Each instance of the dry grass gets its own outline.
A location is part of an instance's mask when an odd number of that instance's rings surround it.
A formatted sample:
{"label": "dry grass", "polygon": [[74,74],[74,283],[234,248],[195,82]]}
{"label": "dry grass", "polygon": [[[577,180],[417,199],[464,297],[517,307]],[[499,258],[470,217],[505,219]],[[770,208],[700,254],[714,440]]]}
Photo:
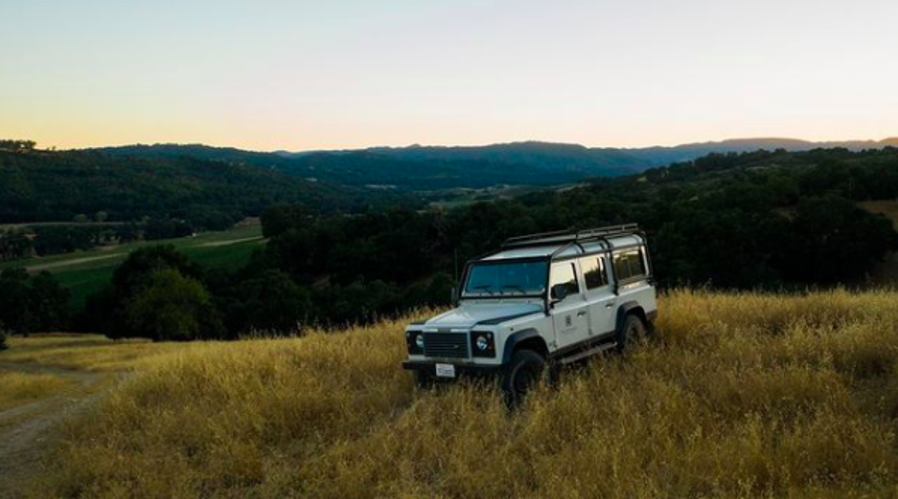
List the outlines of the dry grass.
{"label": "dry grass", "polygon": [[45,374],[35,374],[16,372],[10,372],[0,369],[0,410],[8,409],[20,405],[32,402],[57,393],[71,385],[70,381],[55,375]]}
{"label": "dry grass", "polygon": [[623,497],[894,496],[898,490],[898,292],[849,293],[842,291],[797,295],[716,294],[682,291],[662,298],[657,339],[628,358],[604,357],[564,376],[557,387],[543,387],[516,413],[507,414],[494,388],[458,384],[428,393],[414,390],[410,377],[397,367],[404,354],[400,321],[333,335],[315,334],[307,338],[200,345],[185,352],[154,358],[110,395],[92,417],[72,424],[53,472],[35,491],[40,495],[123,497],[259,496],[264,497]]}
{"label": "dry grass", "polygon": [[0,354],[0,361],[8,363],[27,363],[45,365],[66,369],[103,372],[128,370],[153,363],[155,358],[176,352],[200,348],[204,344],[155,343],[145,340],[124,340],[114,341],[100,335],[72,334],[37,334],[25,338],[17,336],[10,338],[10,349]]}

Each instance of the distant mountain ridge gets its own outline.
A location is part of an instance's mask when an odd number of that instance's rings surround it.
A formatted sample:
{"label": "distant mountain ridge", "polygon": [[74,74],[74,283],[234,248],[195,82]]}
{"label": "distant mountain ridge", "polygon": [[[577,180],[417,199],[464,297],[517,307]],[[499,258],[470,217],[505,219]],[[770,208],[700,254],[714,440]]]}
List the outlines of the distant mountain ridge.
{"label": "distant mountain ridge", "polygon": [[898,147],[898,137],[893,137],[880,140],[863,140],[829,141],[816,142],[798,139],[769,137],[771,138],[748,138],[685,144],[669,147],[659,146],[639,148],[626,148],[620,150],[631,156],[651,162],[655,167],[675,162],[688,161],[712,153],[731,153],[750,152],[758,150],[769,150],[784,149],[791,152],[811,150],[815,149],[844,148],[851,150],[878,149],[885,147]]}
{"label": "distant mountain ridge", "polygon": [[813,142],[796,139],[770,137],[738,139],[710,142],[638,148],[588,147],[582,145],[533,141],[517,142],[476,146],[441,146],[373,147],[364,149],[293,152],[259,152],[194,144],[186,145],[170,144],[138,145],[100,149],[108,154],[144,157],[189,157],[257,166],[312,180],[344,185],[421,191],[454,188],[479,188],[502,184],[515,185],[556,185],[577,182],[588,177],[609,177],[636,174],[653,167],[692,160],[711,153],[735,153],[782,149],[790,151],[803,151],[820,148],[875,149],[889,146],[898,147],[898,139]]}
{"label": "distant mountain ridge", "polygon": [[531,141],[512,142],[477,146],[427,146],[416,144],[403,147],[374,147],[359,149],[298,152],[278,151],[274,153],[284,157],[296,158],[314,154],[348,154],[365,152],[407,160],[427,161],[438,160],[473,160],[523,164],[540,167],[583,168],[600,171],[610,176],[635,173],[636,170],[694,159],[712,153],[735,153],[782,149],[789,151],[803,151],[821,148],[845,148],[851,150],[876,149],[890,146],[898,148],[898,136],[879,140],[811,141],[799,139],[772,137],[754,138],[742,138],[667,146],[656,146],[633,148],[599,147],[588,147],[577,144]]}

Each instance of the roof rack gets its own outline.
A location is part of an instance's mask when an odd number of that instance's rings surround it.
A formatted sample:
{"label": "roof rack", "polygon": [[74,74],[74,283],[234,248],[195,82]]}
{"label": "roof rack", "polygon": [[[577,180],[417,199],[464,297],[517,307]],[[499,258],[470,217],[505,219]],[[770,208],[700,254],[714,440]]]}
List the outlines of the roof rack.
{"label": "roof rack", "polygon": [[559,231],[533,234],[509,238],[502,244],[502,248],[509,248],[525,246],[533,246],[553,244],[574,243],[628,234],[639,233],[639,228],[637,223],[615,225],[577,231]]}

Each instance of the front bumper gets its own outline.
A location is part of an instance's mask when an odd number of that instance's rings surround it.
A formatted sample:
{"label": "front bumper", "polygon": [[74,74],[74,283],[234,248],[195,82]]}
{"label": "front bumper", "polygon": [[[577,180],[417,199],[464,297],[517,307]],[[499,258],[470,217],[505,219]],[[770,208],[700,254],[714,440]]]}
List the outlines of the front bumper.
{"label": "front bumper", "polygon": [[407,360],[402,363],[403,370],[422,371],[430,375],[435,375],[436,371],[436,364],[450,364],[454,365],[457,374],[466,375],[488,375],[496,373],[501,369],[501,365],[494,365],[476,364],[445,361],[429,361]]}

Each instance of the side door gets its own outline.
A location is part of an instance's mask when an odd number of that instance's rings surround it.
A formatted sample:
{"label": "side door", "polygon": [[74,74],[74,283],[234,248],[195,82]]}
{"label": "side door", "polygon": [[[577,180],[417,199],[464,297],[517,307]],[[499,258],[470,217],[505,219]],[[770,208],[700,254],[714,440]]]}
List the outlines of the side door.
{"label": "side door", "polygon": [[586,300],[589,311],[589,338],[593,338],[614,335],[616,326],[616,306],[619,298],[614,292],[611,280],[609,258],[606,254],[586,256],[580,259],[580,267],[583,274]]}
{"label": "side door", "polygon": [[560,349],[577,343],[588,338],[589,327],[588,310],[585,299],[582,293],[575,262],[567,261],[553,264],[550,273],[550,298],[552,302],[551,309],[556,340],[556,348]]}

